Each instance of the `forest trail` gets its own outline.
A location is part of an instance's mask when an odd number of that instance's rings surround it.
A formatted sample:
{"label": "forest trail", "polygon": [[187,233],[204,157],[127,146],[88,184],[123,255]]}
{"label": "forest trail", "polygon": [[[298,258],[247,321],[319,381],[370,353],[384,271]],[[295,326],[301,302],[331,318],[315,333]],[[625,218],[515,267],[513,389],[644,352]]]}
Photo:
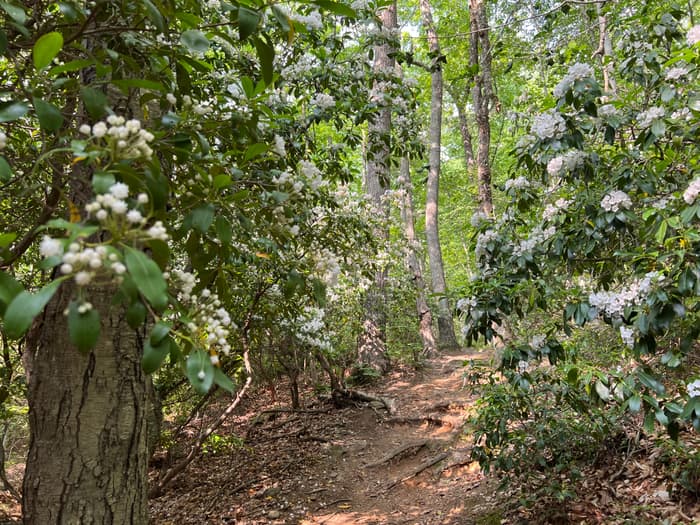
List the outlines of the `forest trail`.
{"label": "forest trail", "polygon": [[[476,398],[464,386],[464,360],[486,358],[485,354],[462,352],[446,353],[430,361],[417,373],[396,371],[365,391],[396,401],[396,413],[390,414],[377,403],[362,403],[350,408],[329,410],[318,404],[304,411],[292,412],[282,405],[270,411],[266,392],[261,392],[246,412],[234,418],[226,431],[221,431],[219,440],[230,445],[204,455],[160,498],[151,502],[153,522],[160,525],[209,524],[298,524],[302,525],[437,524],[469,525],[486,516],[494,505],[492,482],[483,478],[476,464],[470,461],[470,440],[461,429]],[[231,439],[232,434],[246,439]]]}

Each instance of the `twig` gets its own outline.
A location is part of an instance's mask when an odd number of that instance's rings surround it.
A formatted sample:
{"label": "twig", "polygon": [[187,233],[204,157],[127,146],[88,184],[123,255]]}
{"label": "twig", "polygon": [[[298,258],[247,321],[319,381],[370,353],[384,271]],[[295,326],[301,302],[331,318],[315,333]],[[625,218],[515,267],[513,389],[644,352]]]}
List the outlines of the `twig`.
{"label": "twig", "polygon": [[416,451],[423,447],[427,445],[429,441],[427,439],[416,442],[406,444],[399,447],[390,452],[380,459],[372,463],[365,465],[365,468],[373,468],[384,464],[389,462],[395,458],[399,456],[412,449],[416,449]]}
{"label": "twig", "polygon": [[404,477],[393,481],[384,488],[384,492],[388,492],[390,490],[395,486],[408,480],[416,476],[432,466],[447,458],[450,454],[445,452],[431,458],[427,460],[412,471],[411,473]]}

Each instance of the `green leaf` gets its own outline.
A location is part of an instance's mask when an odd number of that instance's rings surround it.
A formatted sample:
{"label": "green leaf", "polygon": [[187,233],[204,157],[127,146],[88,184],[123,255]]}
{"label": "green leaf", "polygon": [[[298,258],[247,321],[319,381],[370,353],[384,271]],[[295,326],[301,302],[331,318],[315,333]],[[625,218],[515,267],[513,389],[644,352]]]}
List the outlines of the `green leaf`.
{"label": "green leaf", "polygon": [[27,18],[25,12],[22,8],[8,3],[2,2],[0,4],[0,8],[4,10],[13,20],[19,24],[24,24]]}
{"label": "green leaf", "polygon": [[162,83],[145,79],[116,79],[111,82],[127,94],[129,89],[134,88],[157,91],[166,92],[166,89]]}
{"label": "green leaf", "polygon": [[633,395],[635,396],[630,397],[628,401],[628,406],[631,412],[636,413],[640,412],[641,406],[641,397],[637,395]]}
{"label": "green leaf", "polygon": [[210,43],[206,36],[199,30],[192,29],[183,32],[180,39],[182,44],[191,51],[198,52],[204,52],[209,49]]}
{"label": "green leaf", "polygon": [[151,340],[147,340],[144,345],[144,352],[141,361],[142,368],[146,374],[151,374],[157,370],[161,365],[165,357],[169,355],[172,340],[167,336],[159,345],[153,345]]}
{"label": "green leaf", "polygon": [[342,3],[337,2],[330,0],[314,0],[313,3],[325,9],[326,10],[338,15],[351,18],[355,18],[357,15],[355,11],[350,7]]}
{"label": "green leaf", "polygon": [[260,63],[263,79],[268,86],[272,83],[274,76],[274,72],[273,63],[275,54],[273,46],[264,41],[260,38],[255,38],[255,45]]}
{"label": "green leaf", "polygon": [[40,70],[48,66],[61,50],[63,46],[64,40],[62,34],[58,32],[50,32],[41,36],[35,43],[33,47],[33,59],[34,65],[37,70]]}
{"label": "green leaf", "polygon": [[255,32],[261,19],[260,12],[241,6],[238,11],[239,37],[242,42]]}
{"label": "green leaf", "polygon": [[167,286],[161,270],[155,262],[149,258],[142,252],[125,245],[126,254],[125,259],[126,266],[139,291],[149,302],[156,310],[161,311],[165,309],[168,303]]}
{"label": "green leaf", "polygon": [[659,394],[665,394],[665,389],[664,385],[655,378],[643,371],[640,370],[636,373],[641,383],[654,391]]}
{"label": "green leaf", "polygon": [[68,323],[69,338],[74,345],[82,352],[88,352],[94,347],[98,340],[100,333],[100,317],[98,312],[93,308],[82,313],[79,312],[80,304],[78,301],[72,301],[69,306]]}
{"label": "green leaf", "polygon": [[9,274],[4,272],[0,272],[0,316],[4,315],[7,307],[17,295],[24,290],[23,286]]}
{"label": "green leaf", "polygon": [[7,308],[5,313],[4,324],[5,332],[8,338],[13,339],[18,339],[22,337],[30,326],[35,317],[41,312],[52,297],[65,277],[53,281],[34,294],[24,291],[17,294]]}
{"label": "green leaf", "polygon": [[166,32],[166,24],[164,19],[158,8],[149,0],[141,0],[146,10],[148,17],[161,34]]}
{"label": "green leaf", "polygon": [[663,136],[665,134],[666,128],[666,124],[661,120],[655,120],[652,124],[651,128],[651,132],[654,136],[659,137]]}
{"label": "green leaf", "polygon": [[693,414],[700,415],[700,396],[696,396],[689,399],[681,414],[681,418],[688,420]]}
{"label": "green leaf", "polygon": [[262,143],[253,144],[247,148],[244,156],[244,160],[248,161],[256,157],[261,155],[269,149],[269,145]]}
{"label": "green leaf", "polygon": [[201,394],[206,394],[214,383],[214,367],[208,354],[202,350],[197,350],[190,353],[186,362],[186,374],[190,382],[196,391]]}
{"label": "green leaf", "polygon": [[61,127],[64,121],[64,118],[60,111],[57,107],[50,103],[38,98],[34,98],[33,103],[41,128],[47,131],[58,131]]}
{"label": "green leaf", "polygon": [[230,244],[233,235],[232,228],[230,223],[226,217],[222,215],[217,215],[215,222],[215,227],[218,239],[221,241],[222,245],[226,245]]}
{"label": "green leaf", "polygon": [[666,426],[668,425],[669,421],[668,417],[663,410],[657,410],[655,413],[655,417],[656,419],[661,425]]}
{"label": "green leaf", "polygon": [[231,393],[235,392],[235,384],[219,367],[214,367],[214,383],[223,389]]}
{"label": "green leaf", "polygon": [[601,400],[606,401],[608,401],[610,394],[608,387],[603,384],[599,379],[595,384],[595,390]]}
{"label": "green leaf", "polygon": [[5,248],[9,246],[17,237],[17,233],[13,232],[9,232],[1,234],[0,235],[0,248]]}
{"label": "green leaf", "polygon": [[214,220],[215,207],[209,203],[208,204],[202,205],[196,208],[190,213],[188,218],[191,223],[192,227],[198,230],[202,233],[206,233]]}
{"label": "green leaf", "polygon": [[78,71],[91,66],[95,64],[95,59],[82,59],[70,61],[64,64],[54,67],[49,70],[49,75],[53,77],[57,76],[63,73],[69,72]]}
{"label": "green leaf", "polygon": [[103,194],[108,192],[110,187],[116,183],[116,179],[113,173],[103,172],[98,171],[93,174],[92,179],[92,185],[93,189],[96,194]]}
{"label": "green leaf", "polygon": [[6,103],[0,104],[0,123],[12,121],[16,120],[20,118],[26,114],[29,108],[28,104],[21,102],[15,102],[11,101]]}
{"label": "green leaf", "polygon": [[4,182],[9,181],[12,177],[12,171],[11,167],[7,161],[3,156],[0,156],[0,182]]}
{"label": "green leaf", "polygon": [[645,415],[643,426],[646,433],[649,434],[653,433],[655,426],[655,412],[651,411]]}
{"label": "green leaf", "polygon": [[126,319],[128,324],[131,328],[136,329],[140,328],[144,323],[146,319],[147,311],[146,306],[139,300],[137,300],[128,307],[126,314]]}
{"label": "green leaf", "polygon": [[149,339],[150,343],[155,346],[160,344],[168,334],[170,332],[171,326],[163,322],[156,323],[151,332]]}
{"label": "green leaf", "polygon": [[106,114],[107,108],[107,98],[104,93],[96,89],[88,87],[81,87],[81,97],[85,107],[91,117],[96,120],[100,119]]}

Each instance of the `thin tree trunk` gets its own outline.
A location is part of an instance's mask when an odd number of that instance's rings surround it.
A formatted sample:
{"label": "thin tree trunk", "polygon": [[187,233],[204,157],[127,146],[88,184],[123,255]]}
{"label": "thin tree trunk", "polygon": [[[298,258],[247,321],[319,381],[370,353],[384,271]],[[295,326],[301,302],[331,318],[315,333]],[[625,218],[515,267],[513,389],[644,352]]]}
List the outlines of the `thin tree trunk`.
{"label": "thin tree trunk", "polygon": [[418,256],[416,247],[417,243],[415,231],[415,226],[412,185],[410,175],[410,164],[408,158],[402,157],[400,168],[400,179],[404,193],[401,203],[401,214],[405,236],[408,246],[407,264],[416,289],[416,304],[419,322],[419,331],[423,344],[423,357],[434,357],[437,353],[437,346],[433,332],[432,321],[432,314],[426,298],[422,267]]}
{"label": "thin tree trunk", "polygon": [[484,0],[470,0],[470,67],[476,72],[472,92],[472,97],[478,130],[478,141],[476,161],[477,169],[478,191],[480,210],[487,215],[493,215],[493,204],[491,182],[491,171],[489,155],[491,130],[490,129],[489,106],[493,98],[493,83],[491,63],[491,50],[488,33],[488,21],[486,13]]}
{"label": "thin tree trunk", "polygon": [[471,133],[469,129],[465,105],[463,103],[460,99],[453,96],[457,107],[459,125],[466,168],[468,173],[471,172],[475,164],[474,152]]}
{"label": "thin tree trunk", "polygon": [[75,524],[96,524],[107,525],[147,523],[147,467],[148,463],[146,410],[148,406],[146,380],[140,364],[142,339],[126,322],[123,308],[112,305],[113,288],[96,287],[89,290],[90,301],[101,315],[101,335],[96,347],[87,354],[79,352],[68,340],[67,319],[64,313],[74,288],[69,282],[60,288],[42,316],[37,319],[27,341],[26,366],[28,381],[29,420],[31,437],[24,481],[23,502],[24,523],[28,525]]}
{"label": "thin tree trunk", "polygon": [[611,73],[614,69],[612,62],[612,43],[608,28],[608,20],[607,15],[603,13],[602,9],[607,2],[603,1],[596,4],[598,17],[599,33],[599,43],[598,48],[594,52],[592,58],[599,56],[602,68],[604,83],[604,91],[614,96],[617,91],[617,86],[614,78]]}
{"label": "thin tree trunk", "polygon": [[[392,53],[393,46],[386,43],[374,47],[374,62],[373,67],[376,78],[371,93],[372,100],[380,104],[385,104],[379,111],[378,116],[369,124],[365,181],[365,191],[370,198],[378,213],[386,217],[386,210],[381,198],[388,187],[391,151],[390,145],[391,123],[391,107],[384,102],[383,92],[385,84],[382,80],[392,75],[395,62]],[[365,300],[363,330],[358,339],[358,365],[369,367],[382,374],[388,370],[389,360],[386,351],[386,270],[378,270],[375,275],[374,284],[367,293]],[[391,30],[397,27],[397,15],[396,4],[392,3],[380,12],[379,16],[385,28]],[[388,238],[388,231],[383,229],[375,233],[379,240],[385,242]]]}
{"label": "thin tree trunk", "polygon": [[439,296],[438,303],[438,324],[439,344],[446,348],[457,348],[458,344],[455,336],[452,316],[448,298],[446,296],[446,284],[439,236],[438,213],[442,114],[443,82],[441,64],[442,60],[437,33],[433,23],[430,4],[427,0],[420,0],[420,5],[422,20],[427,36],[431,55],[433,59],[431,66],[431,110],[429,134],[430,147],[429,152],[429,169],[427,185],[425,218],[426,222],[426,232],[432,287],[433,293]]}

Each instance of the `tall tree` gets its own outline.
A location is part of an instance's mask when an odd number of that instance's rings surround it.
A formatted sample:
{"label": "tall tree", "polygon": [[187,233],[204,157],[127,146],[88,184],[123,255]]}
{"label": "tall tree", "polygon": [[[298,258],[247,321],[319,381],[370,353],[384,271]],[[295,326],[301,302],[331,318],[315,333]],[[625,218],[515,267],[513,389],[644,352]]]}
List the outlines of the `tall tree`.
{"label": "tall tree", "polygon": [[478,140],[476,160],[477,168],[478,190],[480,210],[487,215],[493,215],[493,204],[491,184],[491,169],[489,156],[491,135],[489,111],[489,106],[494,99],[492,69],[492,52],[489,40],[488,20],[484,0],[470,0],[469,4],[470,22],[470,66],[474,74],[472,92],[472,99],[478,131]]}
{"label": "tall tree", "polygon": [[410,160],[405,156],[401,159],[399,180],[403,191],[401,202],[401,215],[404,232],[408,246],[407,264],[416,290],[416,305],[419,322],[419,331],[423,345],[423,356],[428,357],[434,356],[437,352],[437,346],[432,327],[432,313],[426,297],[426,289],[421,262],[416,249],[418,243],[415,232],[415,219],[412,182],[410,176]]}
{"label": "tall tree", "polygon": [[425,212],[426,232],[432,287],[433,293],[439,296],[438,303],[438,333],[440,345],[447,348],[456,348],[458,344],[455,335],[449,300],[446,295],[446,283],[439,237],[438,216],[441,140],[443,89],[442,65],[444,58],[441,53],[438,37],[433,21],[430,3],[426,0],[420,0],[421,19],[427,36],[431,60],[431,97],[429,139],[430,144],[429,153],[429,169],[426,194],[426,207]]}
{"label": "tall tree", "polygon": [[[373,47],[374,60],[373,65],[374,81],[370,96],[372,102],[380,106],[378,113],[369,124],[366,153],[366,165],[364,181],[365,190],[379,215],[386,216],[386,208],[382,198],[389,185],[391,161],[391,111],[390,98],[387,93],[388,82],[393,74],[395,63],[393,55],[394,46],[390,37]],[[373,286],[367,291],[362,332],[358,338],[358,363],[384,374],[388,368],[389,362],[386,352],[386,281],[387,275],[385,269],[378,269],[375,274]],[[382,29],[382,33],[392,35],[397,26],[397,6],[394,2],[379,12]],[[375,234],[382,240],[388,239],[388,231],[382,227]]]}

